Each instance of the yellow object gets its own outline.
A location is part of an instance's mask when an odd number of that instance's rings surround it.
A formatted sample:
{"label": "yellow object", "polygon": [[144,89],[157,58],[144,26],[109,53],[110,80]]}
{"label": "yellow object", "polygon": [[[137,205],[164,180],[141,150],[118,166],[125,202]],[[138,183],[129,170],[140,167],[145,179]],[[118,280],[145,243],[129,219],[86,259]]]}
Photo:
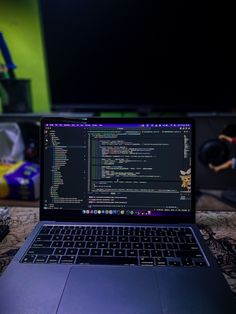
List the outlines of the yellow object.
{"label": "yellow object", "polygon": [[19,162],[15,164],[0,164],[0,198],[4,198],[8,197],[10,192],[9,189],[6,179],[3,177],[7,174],[9,174],[13,172],[20,167],[23,163],[24,162]]}

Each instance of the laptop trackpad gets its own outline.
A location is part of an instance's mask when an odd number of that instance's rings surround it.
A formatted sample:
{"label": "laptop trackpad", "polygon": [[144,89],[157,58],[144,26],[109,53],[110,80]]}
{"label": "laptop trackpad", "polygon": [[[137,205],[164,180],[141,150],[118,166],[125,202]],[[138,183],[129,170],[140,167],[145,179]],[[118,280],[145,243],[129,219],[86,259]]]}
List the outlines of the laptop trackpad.
{"label": "laptop trackpad", "polygon": [[124,267],[82,266],[80,267],[72,267],[71,271],[69,275],[59,308],[57,313],[64,313],[77,314],[81,313],[85,314],[121,314],[140,313],[156,314],[163,313],[161,306],[159,289],[156,277],[150,267]]}

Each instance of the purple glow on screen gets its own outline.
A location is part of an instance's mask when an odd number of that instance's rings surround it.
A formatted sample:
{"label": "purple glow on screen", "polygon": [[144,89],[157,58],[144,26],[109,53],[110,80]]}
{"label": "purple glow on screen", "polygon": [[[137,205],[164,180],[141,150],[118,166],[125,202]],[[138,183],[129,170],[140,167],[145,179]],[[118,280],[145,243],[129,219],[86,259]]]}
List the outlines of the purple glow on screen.
{"label": "purple glow on screen", "polygon": [[122,127],[132,127],[130,128],[141,127],[147,128],[154,127],[162,127],[160,128],[167,127],[191,127],[191,124],[177,123],[171,123],[165,124],[155,123],[135,124],[112,124],[90,123],[86,124],[76,123],[48,123],[44,125],[47,127],[83,127],[81,128],[88,127],[109,127],[113,128]]}

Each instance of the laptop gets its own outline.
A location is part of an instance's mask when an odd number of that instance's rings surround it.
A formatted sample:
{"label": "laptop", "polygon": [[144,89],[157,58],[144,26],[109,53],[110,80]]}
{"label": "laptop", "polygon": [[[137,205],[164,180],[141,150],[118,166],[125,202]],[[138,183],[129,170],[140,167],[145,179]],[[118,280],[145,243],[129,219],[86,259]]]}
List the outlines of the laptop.
{"label": "laptop", "polygon": [[142,314],[205,314],[236,313],[236,301],[215,261],[205,244],[195,223],[194,192],[194,123],[191,119],[156,119],[140,118],[136,119],[68,118],[44,118],[41,122],[41,182],[40,221],[26,240],[0,279],[0,314],[64,313],[75,314]]}

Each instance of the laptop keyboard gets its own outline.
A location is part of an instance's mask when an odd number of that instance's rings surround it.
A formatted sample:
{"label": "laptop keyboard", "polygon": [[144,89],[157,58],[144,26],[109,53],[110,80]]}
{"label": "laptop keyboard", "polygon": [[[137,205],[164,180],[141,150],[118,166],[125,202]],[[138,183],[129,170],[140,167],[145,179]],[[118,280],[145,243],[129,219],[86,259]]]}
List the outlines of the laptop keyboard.
{"label": "laptop keyboard", "polygon": [[132,265],[149,266],[168,266],[205,267],[207,264],[190,228],[183,228],[169,227],[165,228],[153,227],[126,227],[102,226],[44,225],[38,234],[22,259],[21,263],[47,263],[70,264]]}

